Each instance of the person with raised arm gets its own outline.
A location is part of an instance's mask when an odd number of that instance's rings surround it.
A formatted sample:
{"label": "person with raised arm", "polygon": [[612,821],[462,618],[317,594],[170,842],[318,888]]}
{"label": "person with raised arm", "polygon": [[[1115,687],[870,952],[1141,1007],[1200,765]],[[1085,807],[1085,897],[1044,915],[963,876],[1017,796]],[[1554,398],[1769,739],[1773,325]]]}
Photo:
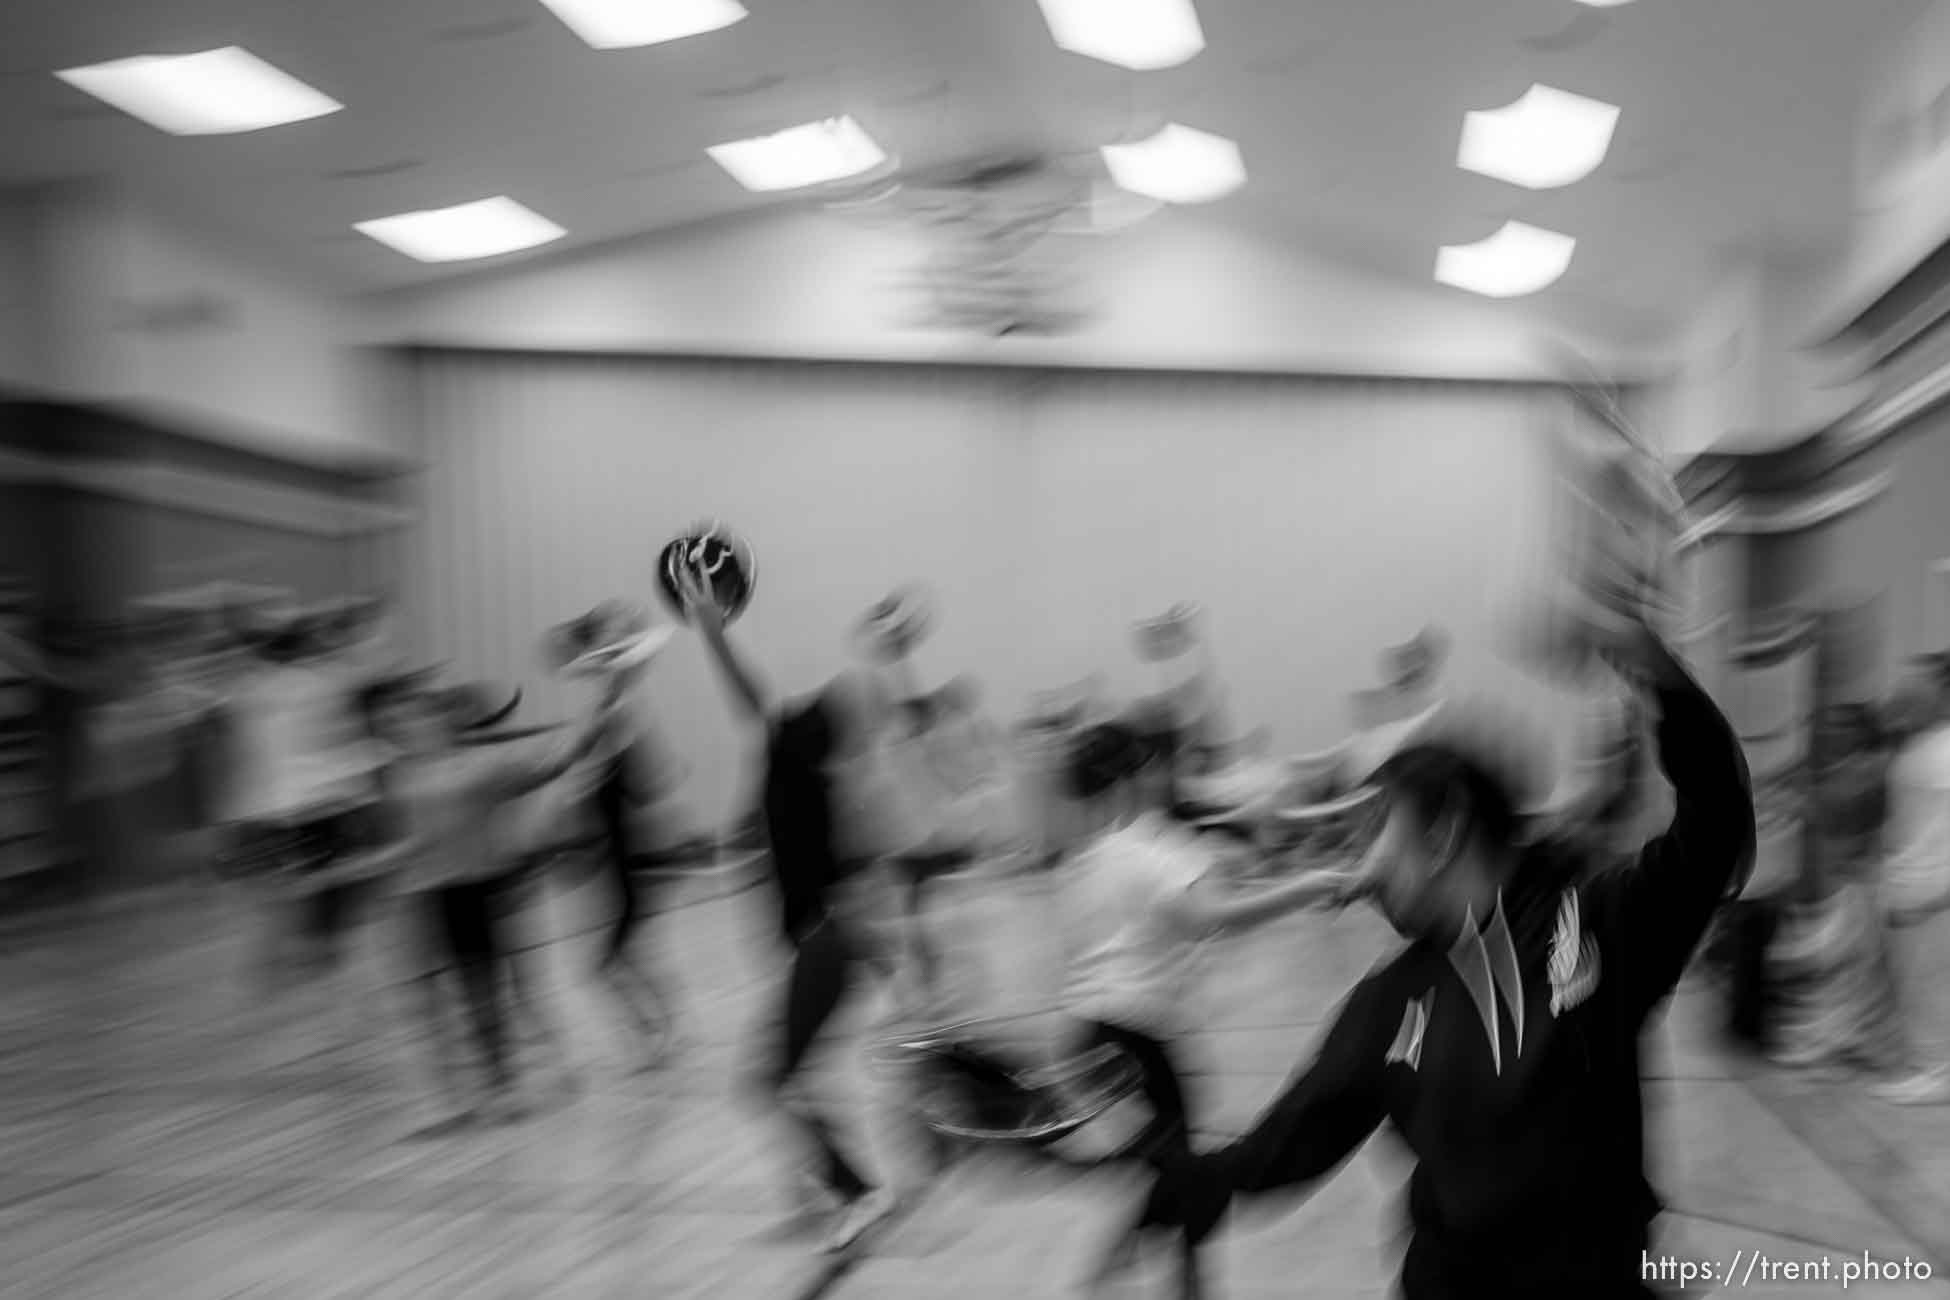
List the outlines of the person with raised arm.
{"label": "person with raised arm", "polygon": [[400,865],[395,886],[409,897],[439,958],[428,966],[420,989],[439,1042],[446,1037],[437,980],[443,968],[456,974],[464,994],[488,1088],[479,1104],[458,1096],[463,1117],[482,1112],[493,1118],[513,1118],[522,1113],[504,999],[509,979],[509,952],[503,928],[502,897],[513,869],[511,811],[523,798],[563,777],[617,732],[622,696],[620,685],[598,696],[588,718],[548,752],[525,754],[467,742],[513,713],[520,693],[499,701],[473,686],[431,691],[410,681],[392,680],[367,686],[360,701],[376,735],[397,749],[398,759],[387,781],[400,835],[384,856]]}
{"label": "person with raised arm", "polygon": [[917,850],[928,838],[906,806],[899,784],[874,771],[880,742],[896,716],[890,693],[864,668],[843,672],[807,697],[776,700],[727,635],[724,614],[695,564],[684,564],[676,573],[677,592],[692,626],[698,630],[742,720],[763,731],[765,742],[760,804],[779,907],[780,932],[791,953],[783,1005],[758,1083],[763,1102],[787,1120],[812,1156],[813,1168],[797,1175],[795,1191],[805,1209],[838,1209],[826,1249],[845,1250],[897,1208],[893,1192],[875,1183],[845,1147],[833,1122],[805,1087],[805,1063],[820,1035],[876,960],[875,941],[860,918],[858,894],[874,862]]}
{"label": "person with raised arm", "polygon": [[1677,805],[1669,826],[1622,869],[1585,879],[1525,839],[1520,812],[1532,798],[1510,753],[1482,741],[1482,729],[1433,727],[1387,759],[1374,777],[1389,801],[1388,819],[1362,870],[1368,894],[1409,943],[1350,992],[1309,1064],[1242,1138],[1160,1174],[1144,1219],[1203,1242],[1234,1205],[1304,1188],[1328,1176],[1386,1123],[1417,1161],[1406,1205],[1412,1231],[1399,1281],[1407,1300],[1486,1296],[1613,1297],[1652,1295],[1645,1266],[1649,1226],[1661,1207],[1646,1177],[1639,1044],[1648,1020],[1673,990],[1720,903],[1741,886],[1755,856],[1754,805],[1744,755],[1727,720],[1644,620],[1604,617],[1549,631],[1558,654],[1606,661],[1637,689],[1656,724],[1657,755]]}

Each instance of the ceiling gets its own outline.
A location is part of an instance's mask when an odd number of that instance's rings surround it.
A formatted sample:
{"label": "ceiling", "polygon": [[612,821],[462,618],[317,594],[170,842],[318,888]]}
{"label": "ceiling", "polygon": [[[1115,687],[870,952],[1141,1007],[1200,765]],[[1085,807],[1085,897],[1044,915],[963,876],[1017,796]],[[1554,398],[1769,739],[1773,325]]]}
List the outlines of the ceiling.
{"label": "ceiling", "polygon": [[[419,266],[351,231],[358,220],[507,192],[569,228],[571,248],[762,207],[703,156],[704,146],[838,113],[852,114],[908,167],[926,170],[1027,151],[1079,156],[1172,119],[1238,139],[1252,175],[1247,188],[1210,209],[1368,268],[1428,284],[1436,247],[1481,238],[1513,216],[1579,238],[1573,270],[1534,305],[1576,323],[1642,334],[1666,329],[1690,307],[1722,249],[1755,240],[1810,254],[1832,247],[1849,227],[1856,103],[1876,48],[1921,13],[1927,0],[1647,0],[1601,11],[1566,0],[1198,0],[1209,48],[1180,69],[1134,74],[1056,50],[1034,0],[746,0],[747,21],[689,41],[634,51],[591,51],[534,0],[8,0],[8,39],[0,54],[0,112],[16,127],[0,139],[0,184],[110,172],[153,200],[359,291],[404,286],[475,269]],[[238,43],[348,105],[341,114],[246,136],[168,138],[54,80],[51,70],[140,53],[184,52]],[[1514,101],[1534,80],[1622,106],[1611,156],[1594,176],[1563,191],[1532,194],[1454,167],[1462,114]]]}

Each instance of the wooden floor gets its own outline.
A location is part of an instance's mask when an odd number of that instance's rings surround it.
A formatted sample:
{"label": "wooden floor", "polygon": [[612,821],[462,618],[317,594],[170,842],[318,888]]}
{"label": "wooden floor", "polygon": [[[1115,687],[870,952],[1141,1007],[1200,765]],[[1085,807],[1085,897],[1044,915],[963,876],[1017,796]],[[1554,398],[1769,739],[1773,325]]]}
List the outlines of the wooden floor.
{"label": "wooden floor", "polygon": [[[778,1142],[740,1101],[736,1081],[775,980],[760,894],[736,894],[683,904],[655,918],[644,942],[681,980],[692,1047],[671,1070],[633,1074],[622,1029],[585,978],[602,899],[587,887],[553,895],[533,921],[534,958],[569,1032],[580,1088],[545,1077],[538,1113],[518,1124],[431,1137],[421,1048],[400,1014],[394,929],[382,920],[364,935],[360,992],[343,1006],[303,991],[269,1001],[243,977],[251,918],[227,899],[195,889],[94,913],[0,927],[0,1294],[109,1300],[626,1297],[792,1300],[822,1275],[814,1242],[788,1229]],[[1700,1259],[1832,1257],[1950,1261],[1950,1110],[1900,1112],[1866,1100],[1856,1084],[1750,1074],[1709,1046],[1703,994],[1683,993],[1660,1032],[1649,1102],[1661,1188],[1670,1204],[1662,1249]],[[861,1266],[826,1290],[834,1298],[1070,1295],[1084,1259],[1130,1204],[1133,1189],[1109,1176],[1012,1176],[974,1164],[937,1185]],[[1195,1105],[1210,1138],[1245,1125],[1305,1053],[1313,1029],[1386,941],[1371,917],[1287,922],[1219,952],[1209,984]],[[1379,1140],[1301,1207],[1240,1218],[1217,1255],[1220,1295],[1242,1297],[1387,1295],[1401,1158]],[[947,927],[980,1011],[1021,1013],[1047,1034],[1057,959],[1039,883],[970,886],[948,901]],[[915,1165],[875,1100],[855,1107],[879,1168],[910,1184]],[[852,1047],[880,1008],[866,1004],[829,1055],[829,1086],[873,1097]],[[1762,1286],[1757,1276],[1742,1295],[1840,1295],[1838,1283]],[[1849,1296],[1950,1296],[1950,1287],[1851,1285]]]}

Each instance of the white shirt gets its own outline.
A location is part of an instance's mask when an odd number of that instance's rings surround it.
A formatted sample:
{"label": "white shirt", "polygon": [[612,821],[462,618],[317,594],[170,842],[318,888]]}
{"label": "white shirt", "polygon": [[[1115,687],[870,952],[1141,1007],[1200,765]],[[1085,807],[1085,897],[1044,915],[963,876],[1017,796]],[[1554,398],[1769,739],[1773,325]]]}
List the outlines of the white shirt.
{"label": "white shirt", "polygon": [[[531,846],[521,841],[521,821],[541,792],[562,769],[562,752],[531,742],[518,746],[463,747],[432,758],[402,763],[396,770],[396,797],[407,841],[402,880],[408,889],[425,890],[497,878],[512,869],[518,854]],[[576,744],[573,736],[562,745]]]}
{"label": "white shirt", "polygon": [[1166,906],[1192,889],[1215,865],[1210,851],[1194,836],[1153,813],[1142,816],[1130,826],[1098,838],[1072,861],[1066,894],[1074,945],[1069,974],[1068,1000],[1075,1014],[1169,1037],[1181,1032],[1206,940],[1183,933],[1166,916]]}
{"label": "white shirt", "polygon": [[864,753],[831,762],[828,773],[836,806],[835,837],[842,861],[866,861],[911,853],[928,841],[932,828],[922,787],[901,745],[876,745]]}
{"label": "white shirt", "polygon": [[1889,809],[1884,829],[1886,860],[1885,873],[1890,887],[1904,893],[1931,893],[1933,885],[1950,887],[1950,802],[1950,725],[1941,725],[1921,735],[1898,755],[1888,772]]}
{"label": "white shirt", "polygon": [[229,821],[276,820],[366,796],[374,774],[385,763],[386,753],[366,736],[352,706],[352,681],[329,665],[288,665],[265,668],[246,677],[229,699],[230,741],[223,813]]}
{"label": "white shirt", "polygon": [[981,859],[993,860],[1027,848],[1030,836],[1028,813],[1014,772],[975,721],[951,718],[926,736],[905,739],[889,746],[889,767],[904,786],[906,805],[935,835]]}

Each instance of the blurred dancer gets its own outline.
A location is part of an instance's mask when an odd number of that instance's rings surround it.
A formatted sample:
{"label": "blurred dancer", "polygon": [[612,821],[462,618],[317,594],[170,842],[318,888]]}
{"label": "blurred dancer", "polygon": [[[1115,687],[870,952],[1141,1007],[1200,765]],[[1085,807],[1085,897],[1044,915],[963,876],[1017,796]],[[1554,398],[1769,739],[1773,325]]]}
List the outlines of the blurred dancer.
{"label": "blurred dancer", "polygon": [[1409,1300],[1476,1296],[1619,1297],[1651,1294],[1640,1267],[1658,1202],[1645,1178],[1639,1052],[1641,1029],[1679,979],[1716,908],[1751,867],[1755,842],[1753,803],[1742,751],[1727,722],[1663,643],[1613,610],[1603,624],[1551,632],[1558,654],[1581,659],[1599,652],[1644,694],[1657,723],[1657,756],[1676,794],[1672,825],[1643,849],[1635,866],[1586,881],[1522,845],[1519,811],[1528,797],[1500,757],[1464,735],[1420,738],[1386,763],[1377,776],[1393,807],[1366,866],[1376,902],[1410,946],[1355,988],[1327,1032],[1316,1059],[1241,1140],[1161,1176],[1146,1213],[1152,1223],[1179,1225],[1193,1242],[1213,1231],[1234,1199],[1304,1186],[1331,1173],[1387,1120],[1418,1160],[1407,1200],[1412,1233],[1399,1284]]}
{"label": "blurred dancer", "polygon": [[1888,922],[1883,944],[1899,1014],[1906,1031],[1908,1057],[1893,1075],[1874,1085],[1876,1095],[1897,1105],[1950,1104],[1950,1069],[1941,1058],[1948,1045],[1931,1032],[1932,1023],[1940,1023],[1947,993],[1917,977],[1918,956],[1931,950],[1931,939],[1946,934],[1943,918],[1950,917],[1950,693],[1933,673],[1910,684],[1892,708],[1895,752],[1886,772],[1886,815],[1883,820],[1877,886]]}
{"label": "blurred dancer", "polygon": [[[1225,933],[1235,933],[1317,904],[1343,901],[1352,876],[1315,871],[1246,899],[1228,890],[1216,846],[1171,819],[1172,772],[1164,753],[1127,723],[1094,726],[1077,740],[1070,759],[1070,790],[1091,821],[1091,830],[1070,868],[1065,913],[1072,950],[1066,1005],[1085,1024],[1089,1046],[1117,1046],[1139,1064],[1153,1119],[1126,1153],[1175,1167],[1190,1157],[1190,1127],[1180,1040],[1190,1028],[1190,1001],[1207,943]],[[1138,1244],[1135,1227],[1114,1244],[1100,1276],[1120,1271]]]}
{"label": "blurred dancer", "polygon": [[[379,798],[377,775],[386,757],[369,739],[357,709],[357,682],[344,673],[312,619],[299,613],[284,618],[261,642],[253,662],[241,672],[222,702],[222,776],[216,804],[234,862],[273,856],[296,873],[277,877],[297,890],[295,918],[283,893],[269,900],[275,918],[265,932],[262,961],[273,981],[296,968],[336,972],[343,966],[345,945],[371,892],[370,882],[347,876],[340,870],[352,854],[369,846],[366,820]],[[288,951],[294,928],[299,951]]]}
{"label": "blurred dancer", "polygon": [[538,758],[513,755],[498,747],[467,744],[468,736],[506,718],[519,700],[494,707],[478,689],[435,691],[383,684],[367,693],[367,704],[379,730],[401,753],[393,784],[402,824],[402,885],[439,957],[423,968],[420,995],[442,1059],[443,1085],[464,1114],[476,1109],[446,1067],[448,1034],[438,978],[444,969],[458,977],[488,1085],[481,1109],[491,1116],[511,1117],[521,1112],[504,1002],[509,975],[503,916],[509,879],[517,869],[508,811],[528,794],[560,778],[604,741],[613,729],[619,692],[605,692],[586,722],[552,752]]}
{"label": "blurred dancer", "polygon": [[[1029,816],[998,732],[981,714],[979,687],[963,676],[928,694],[905,699],[900,708],[907,737],[897,748],[895,763],[911,789],[910,802],[928,822],[931,834],[922,850],[892,861],[902,912],[901,943],[906,966],[915,976],[917,1001],[904,1012],[911,1017],[940,1016],[943,998],[955,995],[941,984],[942,958],[930,931],[928,900],[932,885],[950,872],[1008,875],[1028,862],[1032,846]],[[963,989],[964,1001],[976,995],[973,989]]]}
{"label": "blurred dancer", "polygon": [[180,844],[170,818],[182,751],[195,720],[163,682],[155,641],[133,626],[120,632],[106,650],[109,668],[103,690],[87,702],[79,719],[82,754],[77,795],[92,811],[85,824],[93,841],[89,857],[94,885],[103,889],[138,887],[175,876],[173,857]]}
{"label": "blurred dancer", "polygon": [[599,945],[596,978],[631,1023],[640,1043],[643,1068],[654,1068],[666,1058],[676,1043],[675,999],[653,960],[632,949],[650,909],[651,849],[643,830],[644,816],[667,797],[678,778],[677,766],[663,753],[651,728],[629,715],[625,705],[672,634],[668,627],[653,626],[645,615],[613,600],[550,632],[547,641],[559,667],[573,676],[587,677],[616,700],[615,724],[570,780],[571,791],[594,826],[599,869],[615,904],[614,918]]}
{"label": "blurred dancer", "polygon": [[872,876],[862,871],[875,858],[899,856],[926,838],[905,816],[896,787],[873,772],[877,749],[893,719],[893,705],[882,688],[864,671],[842,674],[808,697],[781,703],[772,697],[727,638],[723,615],[700,575],[687,565],[679,575],[681,597],[743,719],[763,729],[766,735],[762,804],[779,902],[781,933],[793,952],[777,1039],[760,1079],[765,1101],[790,1123],[818,1164],[798,1182],[802,1201],[832,1198],[842,1207],[827,1248],[846,1249],[897,1208],[892,1192],[875,1185],[843,1148],[835,1126],[804,1087],[804,1062],[823,1030],[874,962],[873,939],[859,916],[859,890],[872,888]]}

